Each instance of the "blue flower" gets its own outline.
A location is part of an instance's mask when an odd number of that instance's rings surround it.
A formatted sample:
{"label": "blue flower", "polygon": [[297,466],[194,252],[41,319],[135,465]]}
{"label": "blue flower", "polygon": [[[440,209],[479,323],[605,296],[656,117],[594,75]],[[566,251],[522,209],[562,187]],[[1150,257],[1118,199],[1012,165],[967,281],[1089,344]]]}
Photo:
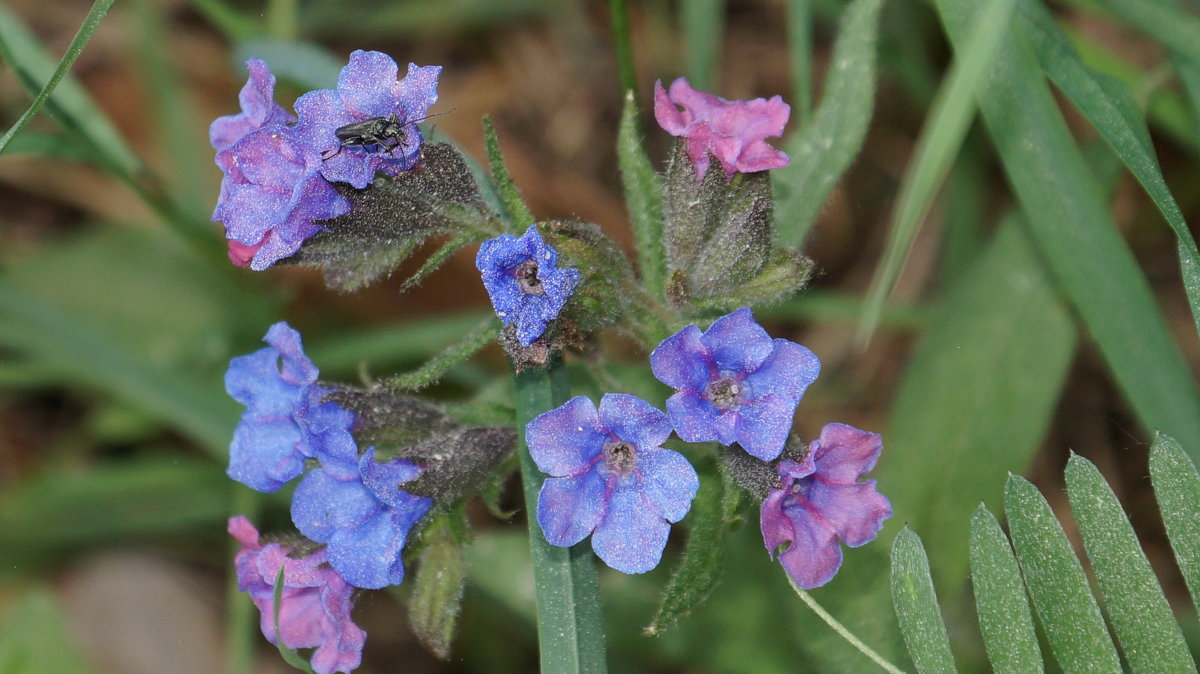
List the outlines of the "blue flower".
{"label": "blue flower", "polygon": [[557,250],[544,243],[535,226],[531,225],[520,238],[505,234],[484,242],[477,255],[476,264],[497,315],[505,325],[515,324],[517,337],[521,346],[527,347],[543,333],[548,323],[556,318],[581,278],[577,269],[556,269]]}
{"label": "blue flower", "polygon": [[833,423],[824,427],[818,440],[813,441],[802,461],[782,460],[775,466],[780,478],[778,486],[771,490],[761,507],[760,524],[765,546],[772,557],[779,551],[779,561],[800,588],[811,589],[829,583],[840,567],[843,556],[837,539],[851,547],[859,547],[874,539],[892,510],[888,499],[877,491],[874,480],[863,482],[856,481],[873,468],[882,450],[881,436],[843,424]]}
{"label": "blue flower", "polygon": [[[306,93],[297,100],[296,107],[299,118],[297,129],[306,144],[316,148],[323,157],[321,172],[328,181],[348,183],[358,189],[366,188],[379,170],[395,173],[412,168],[418,158],[423,137],[415,122],[425,118],[429,107],[437,101],[437,87],[441,66],[419,66],[409,63],[407,77],[397,82],[398,66],[391,57],[380,52],[357,50],[351,54],[349,63],[340,73],[336,90],[319,90]],[[345,126],[375,119],[387,119],[398,125],[399,133],[382,139],[385,145],[371,143],[344,147],[335,132]]]}
{"label": "blue flower", "polygon": [[772,339],[754,320],[749,308],[744,307],[717,320],[702,334],[698,327],[690,325],[660,343],[650,357],[653,372],[659,380],[678,391],[665,402],[676,433],[687,442],[717,441],[726,446],[736,442],[750,454],[765,461],[773,460],[781,453],[792,425],[794,411],[805,391],[819,373],[820,361],[809,349],[785,339]]}
{"label": "blue flower", "polygon": [[222,116],[213,121],[210,127],[210,141],[215,150],[220,151],[252,132],[267,125],[285,125],[296,121],[295,117],[273,100],[273,95],[276,79],[270,72],[266,63],[258,59],[249,59],[246,64],[250,76],[238,95],[242,112],[235,115]]}
{"label": "blue flower", "polygon": [[322,457],[321,466],[310,471],[299,484],[293,497],[291,512],[293,521],[301,533],[314,541],[326,543],[329,562],[339,575],[356,587],[374,589],[400,584],[404,577],[402,552],[410,529],[433,505],[432,499],[413,495],[400,489],[400,485],[419,476],[422,469],[412,462],[398,458],[382,464],[375,461],[373,448],[359,457],[351,451]]}
{"label": "blue flower", "polygon": [[247,407],[234,433],[227,472],[231,478],[261,492],[273,492],[303,472],[306,460],[330,454],[344,455],[348,444],[353,452],[354,442],[349,430],[354,420],[353,414],[334,403],[321,400],[332,391],[316,385],[318,370],[303,352],[299,333],[282,321],[271,326],[264,339],[269,346],[251,354],[232,359],[225,377],[226,390],[233,398]]}
{"label": "blue flower", "polygon": [[579,395],[558,408],[542,414],[529,422],[525,431],[530,453],[540,470],[553,476],[544,482],[538,497],[537,519],[548,542],[558,546],[572,546],[592,534],[592,548],[607,565],[625,573],[643,573],[657,566],[669,534],[670,524],[685,517],[700,485],[695,470],[681,454],[659,446],[671,435],[671,424],[666,414],[633,395],[605,394],[598,410],[588,398]]}
{"label": "blue flower", "polygon": [[219,200],[211,219],[225,223],[226,236],[230,241],[230,256],[234,263],[260,271],[296,252],[304,241],[324,229],[315,222],[350,213],[351,203],[337,192],[320,174],[322,164],[319,152],[302,141],[294,127],[275,124],[254,130],[217,153],[216,162],[224,173]]}

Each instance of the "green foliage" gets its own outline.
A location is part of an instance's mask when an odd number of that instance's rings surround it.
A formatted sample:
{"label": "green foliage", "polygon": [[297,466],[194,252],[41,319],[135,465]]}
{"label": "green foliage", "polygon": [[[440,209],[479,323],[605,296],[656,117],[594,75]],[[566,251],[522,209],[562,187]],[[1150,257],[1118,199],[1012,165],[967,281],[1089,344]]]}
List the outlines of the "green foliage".
{"label": "green foliage", "polygon": [[665,264],[662,240],[663,221],[662,208],[663,181],[653,168],[643,149],[641,135],[638,128],[639,114],[632,90],[626,97],[618,135],[618,162],[636,245],[637,261],[643,284],[655,298],[662,298],[665,270]]}
{"label": "green foliage", "polygon": [[982,505],[976,510],[971,522],[970,542],[971,576],[982,635],[985,642],[990,663],[998,674],[1027,674],[1044,671],[1034,626],[1019,567],[1007,537],[991,512]]}
{"label": "green foliage", "polygon": [[956,671],[945,627],[940,615],[929,569],[928,559],[918,536],[906,527],[895,539],[892,552],[891,586],[893,602],[902,632],[910,654],[919,673]]}
{"label": "green foliage", "polygon": [[391,377],[387,383],[398,388],[418,390],[436,382],[452,368],[468,359],[487,346],[494,342],[500,332],[500,323],[493,317],[488,317],[462,338],[428,360],[417,370]]}
{"label": "green foliage", "polygon": [[510,175],[501,152],[498,137],[490,117],[484,116],[483,123],[486,155],[493,182],[503,205],[503,215],[509,226],[509,231],[518,235],[522,234],[536,220],[524,201]]}
{"label": "green foliage", "polygon": [[462,607],[462,600],[467,574],[461,543],[453,539],[445,524],[427,527],[422,536],[425,544],[420,554],[412,591],[408,604],[409,623],[419,640],[442,660],[449,659],[451,646]]}
{"label": "green foliage", "polygon": [[1157,433],[1150,455],[1150,470],[1163,522],[1168,533],[1177,562],[1191,593],[1194,606],[1200,606],[1200,529],[1195,525],[1200,519],[1200,477],[1194,464],[1174,439],[1162,433]]}
{"label": "green foliage", "polygon": [[65,625],[65,617],[52,592],[46,588],[35,586],[26,590],[9,604],[0,623],[0,672],[7,674],[91,674],[92,669],[72,644]]}

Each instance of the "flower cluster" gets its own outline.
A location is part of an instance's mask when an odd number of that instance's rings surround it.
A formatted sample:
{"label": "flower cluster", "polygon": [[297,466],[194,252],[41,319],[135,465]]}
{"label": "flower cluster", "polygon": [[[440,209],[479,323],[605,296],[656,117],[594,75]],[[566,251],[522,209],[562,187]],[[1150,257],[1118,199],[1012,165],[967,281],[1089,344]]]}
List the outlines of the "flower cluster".
{"label": "flower cluster", "polygon": [[[261,544],[257,530],[245,517],[231,517],[227,526],[229,534],[243,546],[234,559],[239,590],[247,592],[260,612],[260,629],[269,642],[277,644],[279,637],[289,649],[314,648],[311,661],[315,673],[350,672],[359,666],[366,633],[353,623],[351,617],[353,587],[327,565],[324,550],[302,558],[290,557],[291,550],[277,543]],[[278,635],[276,629],[275,590],[281,569],[283,586],[278,611]]]}
{"label": "flower cluster", "polygon": [[789,163],[789,156],[764,142],[766,138],[781,136],[790,114],[790,107],[777,95],[768,100],[760,98],[747,101],[731,101],[694,89],[685,78],[678,78],[670,86],[669,91],[664,90],[661,81],[656,82],[654,109],[656,119],[662,128],[671,134],[685,139],[689,156],[696,167],[698,178],[702,178],[708,169],[710,155],[717,159],[728,177],[736,172],[749,173],[784,167]]}
{"label": "flower cluster", "polygon": [[304,241],[323,229],[317,222],[347,214],[352,203],[335,189],[332,183],[343,182],[362,190],[379,170],[394,173],[414,167],[423,137],[413,123],[424,118],[427,110],[436,100],[440,66],[420,67],[410,63],[407,77],[397,82],[398,66],[385,53],[356,50],[341,72],[336,90],[311,91],[296,101],[297,119],[273,100],[275,81],[264,62],[253,58],[247,62],[250,77],[239,95],[242,113],[219,118],[210,126],[210,141],[216,152],[216,162],[224,175],[213,220],[224,223],[230,258],[235,264],[261,270],[295,253]]}
{"label": "flower cluster", "polygon": [[[745,307],[718,319],[703,333],[694,324],[665,339],[649,357],[655,377],[678,390],[667,402],[667,414],[631,395],[605,394],[598,409],[582,395],[528,422],[526,433],[530,454],[541,470],[550,475],[539,494],[537,519],[548,542],[570,547],[592,534],[592,548],[612,569],[639,574],[658,565],[671,523],[683,519],[698,488],[696,472],[682,455],[661,447],[673,430],[683,441],[737,444],[762,462],[779,458],[790,432],[795,407],[820,370],[819,360],[809,349],[785,339],[771,339]],[[779,560],[800,586],[810,588],[829,582],[841,564],[838,540],[855,547],[872,540],[891,510],[887,499],[874,490],[874,482],[856,483],[874,464],[882,446],[878,435],[831,423],[800,463],[785,457],[775,465],[780,480],[770,488],[761,516],[764,541],[771,554],[786,544]]]}

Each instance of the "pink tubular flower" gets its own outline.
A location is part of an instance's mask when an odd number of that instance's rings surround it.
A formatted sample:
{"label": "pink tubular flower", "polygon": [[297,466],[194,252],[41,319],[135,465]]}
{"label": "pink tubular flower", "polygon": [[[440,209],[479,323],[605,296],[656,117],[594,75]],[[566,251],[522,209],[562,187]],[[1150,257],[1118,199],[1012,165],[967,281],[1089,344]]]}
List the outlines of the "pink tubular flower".
{"label": "pink tubular flower", "polygon": [[284,645],[291,649],[314,648],[310,662],[316,674],[350,673],[359,666],[366,633],[353,623],[350,616],[352,587],[328,566],[324,549],[301,559],[289,557],[287,548],[277,543],[261,545],[258,531],[245,517],[237,516],[229,519],[228,532],[245,547],[236,554],[235,565],[240,590],[249,593],[261,614],[260,628],[267,640],[276,644],[274,598],[276,580],[282,567],[284,584],[278,622]]}
{"label": "pink tubular flower", "polygon": [[655,117],[662,128],[672,135],[682,137],[687,141],[688,153],[696,167],[698,178],[702,178],[707,171],[710,153],[718,159],[727,176],[731,176],[736,172],[749,173],[787,166],[790,160],[788,156],[765,142],[765,138],[781,136],[790,114],[790,107],[777,95],[769,99],[759,98],[747,101],[731,101],[694,89],[685,78],[678,78],[670,85],[669,94],[658,80],[655,86]]}
{"label": "pink tubular flower", "polygon": [[781,480],[779,486],[770,490],[761,508],[760,525],[765,545],[772,557],[781,546],[786,546],[779,554],[779,561],[798,586],[804,589],[812,589],[828,583],[841,567],[842,555],[838,540],[851,547],[859,547],[873,540],[892,511],[889,500],[876,490],[875,481],[858,482],[875,464],[882,449],[881,436],[843,424],[833,423],[823,428],[819,439],[812,442],[802,462],[784,459],[775,466]]}

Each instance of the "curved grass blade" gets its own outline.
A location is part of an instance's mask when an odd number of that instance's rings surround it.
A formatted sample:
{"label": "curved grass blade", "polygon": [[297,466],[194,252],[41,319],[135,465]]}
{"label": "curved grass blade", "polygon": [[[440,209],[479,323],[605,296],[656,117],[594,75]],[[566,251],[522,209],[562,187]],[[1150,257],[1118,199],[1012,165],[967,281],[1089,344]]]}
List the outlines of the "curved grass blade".
{"label": "curved grass blade", "polygon": [[959,52],[933,102],[920,134],[909,169],[905,172],[892,216],[892,223],[882,262],[876,269],[869,288],[857,335],[859,345],[865,347],[878,325],[884,304],[892,291],[914,243],[921,224],[927,216],[940,185],[944,182],[974,116],[977,95],[987,80],[985,74],[991,65],[1000,42],[1007,35],[1016,0],[989,0],[974,18],[966,41],[967,47]]}
{"label": "curved grass blade", "polygon": [[1036,634],[1021,574],[1007,537],[990,511],[982,503],[972,517],[970,537],[971,576],[982,635],[984,640],[990,665],[997,674],[1030,674],[1044,671]]}
{"label": "curved grass blade", "polygon": [[1184,57],[1194,65],[1200,66],[1200,42],[1195,37],[1200,34],[1200,18],[1165,0],[1094,0],[1092,4],[1098,4],[1143,32],[1172,51]]}
{"label": "curved grass blade", "polygon": [[639,115],[633,92],[628,91],[626,97],[618,134],[618,162],[634,235],[638,266],[644,286],[657,299],[662,299],[665,274],[665,255],[662,243],[663,215],[663,181],[653,168],[645,153],[638,125]]}
{"label": "curved grass blade", "polygon": [[568,548],[553,546],[546,541],[535,516],[538,496],[544,477],[529,454],[525,438],[525,425],[536,416],[565,401],[567,397],[566,374],[561,364],[554,364],[549,369],[527,370],[516,374],[517,419],[521,442],[518,449],[529,530],[529,543],[532,554],[537,607],[538,639],[542,672],[602,674],[606,671],[604,630],[598,592],[596,562],[587,541]]}
{"label": "curved grass blade", "polygon": [[[1065,124],[1030,48],[1024,40],[1010,40],[1001,45],[991,77],[981,97],[981,109],[1009,180],[1030,221],[1030,230],[1050,269],[1093,336],[1116,381],[1145,429],[1161,428],[1179,437],[1186,447],[1200,448],[1200,398],[1188,367],[1170,337],[1155,298],[1128,247],[1116,229],[1101,190]],[[961,50],[976,3],[969,0],[936,0],[936,6],[955,48]]]}
{"label": "curved grass blade", "polygon": [[788,0],[787,5],[787,41],[792,75],[794,120],[801,125],[807,125],[811,119],[813,90],[812,81],[812,36],[813,0]]}
{"label": "curved grass blade", "polygon": [[826,76],[825,92],[821,103],[810,123],[791,137],[784,146],[791,159],[789,166],[772,171],[773,191],[776,197],[777,241],[786,247],[796,248],[804,241],[832,189],[858,153],[863,141],[873,111],[876,65],[876,48],[881,0],[855,0],[845,9],[839,28],[838,37]]}
{"label": "curved grass blade", "polygon": [[[0,57],[9,64],[24,86],[32,92],[38,92],[35,104],[69,124],[96,145],[116,168],[128,175],[137,174],[142,168],[141,163],[124,142],[117,131],[78,83],[66,73],[74,58],[87,42],[100,19],[115,0],[97,0],[67,53],[70,61],[61,61],[56,68],[52,59],[44,52],[37,39],[10,9],[0,4]],[[7,136],[16,134],[11,128]],[[32,114],[38,111],[31,106]]]}
{"label": "curved grass blade", "polygon": [[1065,470],[1068,497],[1109,616],[1129,666],[1134,671],[1164,671],[1179,672],[1196,671],[1186,643],[1151,567],[1125,514],[1112,491],[1093,464],[1080,456],[1072,454]]}
{"label": "curved grass blade", "polygon": [[[113,4],[116,0],[96,0],[50,78],[38,93],[28,109],[18,119],[0,138],[0,154],[4,151],[11,141],[41,109],[57,86],[63,79]],[[5,58],[16,69],[16,59],[11,46],[4,46]],[[0,36],[0,43],[5,42],[4,36]]]}
{"label": "curved grass blade", "polygon": [[1179,567],[1190,591],[1194,606],[1200,607],[1200,527],[1196,527],[1200,519],[1200,476],[1194,464],[1175,440],[1166,434],[1157,433],[1150,454],[1150,467],[1151,477],[1163,521]]}
{"label": "curved grass blade", "polygon": [[[1074,354],[1077,330],[1070,314],[1036,259],[1036,252],[1018,217],[1005,220],[992,242],[946,297],[909,363],[889,419],[888,449],[878,474],[894,507],[922,537],[930,557],[936,582],[944,594],[960,588],[968,566],[968,552],[963,545],[972,508],[981,501],[999,508],[1003,481],[1010,471],[1023,470],[1037,450],[1056,406]],[[893,460],[904,456],[921,456],[920,460]]]}
{"label": "curved grass blade", "polygon": [[1118,81],[1088,68],[1047,10],[1037,3],[1027,1],[1022,4],[1022,24],[1046,73],[1088,119],[1146,191],[1175,234],[1185,286],[1196,328],[1200,332],[1200,252],[1181,211],[1162,176],[1145,122],[1132,96]]}
{"label": "curved grass blade", "polygon": [[294,668],[307,674],[315,674],[310,665],[294,650],[285,645],[280,628],[280,619],[282,596],[284,585],[285,566],[281,565],[275,580],[272,608],[273,606],[272,616],[276,638],[276,646],[283,660]]}
{"label": "curved grass blade", "polygon": [[919,672],[956,672],[945,625],[939,610],[929,570],[928,558],[917,534],[906,527],[896,537],[892,551],[891,582],[893,604],[908,651]]}
{"label": "curved grass blade", "polygon": [[493,317],[488,317],[473,330],[456,343],[452,344],[428,361],[423,366],[412,372],[396,375],[388,379],[386,383],[390,386],[414,390],[423,388],[436,382],[453,367],[466,360],[483,348],[495,341],[501,331],[501,324]]}
{"label": "curved grass blade", "polygon": [[1046,501],[1034,486],[1022,477],[1014,475],[1007,480],[1005,492],[1005,507],[1014,546],[1032,598],[1058,663],[1067,672],[1122,672],[1119,660],[1099,609],[1089,588],[1087,578],[1062,529]]}
{"label": "curved grass blade", "polygon": [[684,38],[686,72],[692,86],[705,91],[714,91],[717,87],[718,54],[722,51],[724,0],[690,0],[679,5],[679,9]]}

